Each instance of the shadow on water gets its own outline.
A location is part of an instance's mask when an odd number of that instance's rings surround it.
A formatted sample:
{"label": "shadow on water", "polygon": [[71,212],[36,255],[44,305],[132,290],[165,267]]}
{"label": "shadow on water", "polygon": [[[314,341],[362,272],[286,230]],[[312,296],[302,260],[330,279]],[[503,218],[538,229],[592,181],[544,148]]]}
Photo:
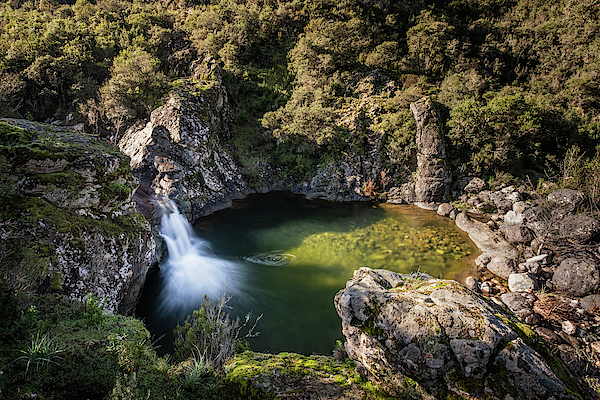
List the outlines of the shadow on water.
{"label": "shadow on water", "polygon": [[[420,268],[434,276],[450,277],[466,267],[465,257],[474,250],[466,237],[455,228],[450,220],[409,206],[373,206],[367,203],[336,203],[308,200],[303,197],[280,192],[253,196],[235,202],[231,209],[221,211],[200,220],[194,226],[194,232],[189,232],[191,254],[187,254],[174,244],[169,247],[169,256],[160,273],[149,276],[137,312],[155,336],[166,335],[160,342],[162,352],[171,352],[172,329],[201,304],[204,293],[214,300],[226,288],[232,313],[241,318],[249,311],[264,315],[258,326],[259,336],[249,341],[253,350],[274,352],[291,351],[307,354],[329,354],[338,339],[343,339],[340,322],[333,305],[334,294],[342,289],[354,270],[363,265],[409,273]],[[163,225],[163,235],[175,237],[178,243],[186,241],[165,229]],[[184,232],[183,227],[177,227],[176,232]]]}

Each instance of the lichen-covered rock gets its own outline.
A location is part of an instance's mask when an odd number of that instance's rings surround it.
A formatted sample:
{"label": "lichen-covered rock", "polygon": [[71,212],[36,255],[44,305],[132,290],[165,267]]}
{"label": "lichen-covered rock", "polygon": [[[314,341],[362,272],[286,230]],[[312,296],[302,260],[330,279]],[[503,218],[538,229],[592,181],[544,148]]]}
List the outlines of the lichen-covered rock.
{"label": "lichen-covered rock", "polygon": [[11,287],[43,293],[51,292],[60,293],[77,300],[84,300],[89,293],[106,300],[105,307],[108,311],[126,313],[131,312],[139,297],[149,267],[154,260],[155,244],[149,224],[136,210],[132,197],[139,184],[131,175],[128,158],[119,153],[117,149],[98,137],[71,131],[65,128],[17,120],[0,121],[0,174],[9,177],[4,182],[6,189],[0,195],[0,224],[11,225],[10,233],[2,237],[3,247],[14,250],[7,269],[3,269],[3,277]]}
{"label": "lichen-covered rock", "polygon": [[[359,376],[352,362],[345,360],[344,362],[336,361],[331,357],[320,355],[307,356],[293,353],[281,353],[277,354],[257,353],[247,351],[237,355],[229,361],[225,368],[225,380],[228,385],[239,388],[240,394],[252,398],[298,399],[330,400],[370,398],[369,391],[373,386]],[[414,399],[434,400],[419,387],[412,384],[395,393],[403,397]]]}
{"label": "lichen-covered rock", "polygon": [[478,177],[460,177],[458,183],[458,187],[460,191],[467,193],[477,194],[486,189],[487,185],[485,181]]}
{"label": "lichen-covered rock", "polygon": [[178,89],[171,92],[165,104],[152,112],[148,123],[141,122],[128,129],[119,143],[120,150],[131,158],[131,168],[133,173],[142,183],[150,194],[162,195],[170,198],[176,202],[179,208],[191,221],[217,210],[230,206],[233,199],[241,198],[247,194],[248,188],[242,177],[239,168],[230,155],[220,145],[219,135],[227,137],[229,126],[221,124],[228,114],[226,92],[217,81],[213,81],[205,88],[199,90],[194,86],[184,89]]}
{"label": "lichen-covered rock", "polygon": [[527,227],[520,224],[510,224],[506,223],[501,226],[501,230],[504,234],[507,240],[513,243],[528,243],[532,241],[535,237],[533,232]]}
{"label": "lichen-covered rock", "polygon": [[560,263],[553,276],[552,282],[558,291],[575,296],[581,297],[591,293],[600,287],[600,275],[594,257],[570,257],[563,259]]}
{"label": "lichen-covered rock", "polygon": [[398,376],[407,375],[420,383],[438,398],[444,398],[449,392],[460,397],[480,397],[503,398],[509,393],[516,399],[575,398],[539,354],[525,344],[509,315],[495,305],[453,281],[435,279],[419,280],[414,277],[383,270],[373,270],[363,267],[355,272],[353,277],[335,297],[336,309],[342,320],[343,332],[349,357],[377,380],[397,380]]}
{"label": "lichen-covered rock", "polygon": [[429,98],[425,97],[415,103],[411,103],[410,107],[417,124],[417,169],[414,189],[415,191],[415,197],[414,202],[433,203],[438,203],[446,201],[449,192],[451,181],[451,177],[450,172],[446,165],[446,153],[445,146],[442,139],[441,128],[437,113]]}
{"label": "lichen-covered rock", "polygon": [[547,197],[548,201],[556,203],[560,207],[564,208],[572,212],[577,206],[583,200],[584,196],[582,192],[570,189],[559,189],[551,192]]}
{"label": "lichen-covered rock", "polygon": [[560,221],[559,232],[561,236],[568,237],[575,239],[576,241],[584,243],[589,241],[596,237],[600,232],[600,221],[592,217],[581,214],[571,215],[565,217]]}

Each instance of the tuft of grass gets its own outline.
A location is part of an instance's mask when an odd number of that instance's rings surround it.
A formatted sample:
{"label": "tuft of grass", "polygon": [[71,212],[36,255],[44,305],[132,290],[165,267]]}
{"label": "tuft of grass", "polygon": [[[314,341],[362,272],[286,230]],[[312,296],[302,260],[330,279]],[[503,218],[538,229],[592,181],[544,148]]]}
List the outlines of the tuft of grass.
{"label": "tuft of grass", "polygon": [[22,362],[26,364],[25,373],[27,374],[31,365],[36,365],[36,372],[41,367],[49,368],[50,364],[59,365],[55,360],[63,359],[59,354],[64,350],[59,347],[55,339],[50,337],[48,333],[42,335],[38,332],[31,341],[27,349],[19,351],[24,354],[13,361],[16,362]]}

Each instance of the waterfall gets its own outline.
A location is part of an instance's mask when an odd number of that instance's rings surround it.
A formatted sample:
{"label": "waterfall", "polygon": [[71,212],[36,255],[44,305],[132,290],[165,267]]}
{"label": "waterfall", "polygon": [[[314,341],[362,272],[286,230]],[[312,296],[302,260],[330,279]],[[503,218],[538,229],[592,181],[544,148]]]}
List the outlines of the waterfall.
{"label": "waterfall", "polygon": [[168,251],[168,256],[165,263],[161,267],[164,285],[161,290],[159,301],[160,313],[173,315],[188,315],[191,310],[199,307],[205,295],[214,300],[225,292],[230,296],[239,291],[241,268],[235,262],[219,258],[212,253],[208,242],[196,237],[186,217],[180,214],[175,204],[168,197],[154,201],[162,214],[160,235],[164,238]]}

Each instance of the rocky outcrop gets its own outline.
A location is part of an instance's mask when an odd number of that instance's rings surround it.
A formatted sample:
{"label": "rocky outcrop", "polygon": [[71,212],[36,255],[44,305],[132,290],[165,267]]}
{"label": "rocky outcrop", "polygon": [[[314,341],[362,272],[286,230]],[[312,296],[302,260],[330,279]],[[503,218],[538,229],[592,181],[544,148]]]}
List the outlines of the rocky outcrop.
{"label": "rocky outcrop", "polygon": [[227,95],[220,83],[216,80],[206,83],[208,86],[200,90],[193,86],[175,90],[169,94],[165,104],[152,112],[149,121],[139,123],[128,129],[119,143],[120,151],[132,158],[130,163],[133,174],[139,179],[149,195],[160,195],[168,197],[176,202],[180,210],[191,221],[217,210],[230,206],[233,199],[241,198],[247,194],[248,188],[241,175],[239,168],[232,158],[220,144],[220,137],[229,135],[228,130],[232,128],[222,123],[228,119]]}
{"label": "rocky outcrop", "polygon": [[436,111],[429,97],[425,97],[409,106],[416,121],[417,127],[416,143],[417,147],[417,169],[411,181],[399,187],[391,188],[388,194],[388,201],[392,203],[415,203],[423,208],[435,209],[427,204],[438,204],[446,201],[450,190],[451,178],[450,170],[447,165],[445,145],[443,141],[440,122]]}
{"label": "rocky outcrop", "polygon": [[432,203],[437,203],[444,202],[447,198],[451,182],[451,177],[450,172],[446,165],[446,153],[445,146],[442,139],[440,122],[436,111],[429,98],[425,97],[417,102],[411,104],[410,108],[417,123],[417,134],[416,138],[417,150],[417,170],[414,189],[415,193],[415,202]]}
{"label": "rocky outcrop", "polygon": [[43,293],[60,293],[77,300],[84,300],[89,293],[106,300],[105,307],[109,311],[125,313],[131,312],[138,299],[149,267],[154,260],[155,244],[149,224],[136,210],[132,197],[139,184],[131,175],[128,158],[119,153],[117,149],[98,137],[71,131],[64,128],[17,120],[8,120],[0,125],[0,175],[4,176],[3,191],[0,195],[0,225],[11,227],[3,230],[1,247],[14,250],[9,256],[8,269],[2,269],[3,276],[11,287]]}
{"label": "rocky outcrop", "polygon": [[377,381],[402,381],[402,376],[408,376],[417,381],[439,399],[451,394],[464,398],[510,398],[518,399],[575,398],[540,354],[526,344],[532,341],[533,332],[517,323],[501,309],[453,281],[434,279],[420,280],[413,276],[394,273],[386,270],[373,270],[363,267],[355,272],[353,277],[335,297],[336,310],[341,318],[348,354],[357,364],[357,368]]}

